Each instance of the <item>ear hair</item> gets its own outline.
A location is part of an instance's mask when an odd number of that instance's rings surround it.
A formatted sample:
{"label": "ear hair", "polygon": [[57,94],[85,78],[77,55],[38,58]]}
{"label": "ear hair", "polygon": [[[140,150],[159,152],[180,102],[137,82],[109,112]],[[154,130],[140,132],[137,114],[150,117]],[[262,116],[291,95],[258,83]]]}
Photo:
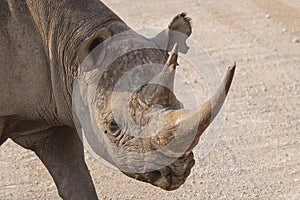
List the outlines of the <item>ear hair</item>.
{"label": "ear hair", "polygon": [[168,27],[169,28],[164,30],[154,37],[150,39],[150,41],[156,44],[158,48],[162,50],[167,50],[169,53],[176,42],[177,44],[178,42],[179,52],[186,54],[187,53],[189,48],[186,43],[187,38],[191,35],[192,31],[191,20],[191,18],[187,17],[187,13],[181,13],[174,18],[169,25]]}

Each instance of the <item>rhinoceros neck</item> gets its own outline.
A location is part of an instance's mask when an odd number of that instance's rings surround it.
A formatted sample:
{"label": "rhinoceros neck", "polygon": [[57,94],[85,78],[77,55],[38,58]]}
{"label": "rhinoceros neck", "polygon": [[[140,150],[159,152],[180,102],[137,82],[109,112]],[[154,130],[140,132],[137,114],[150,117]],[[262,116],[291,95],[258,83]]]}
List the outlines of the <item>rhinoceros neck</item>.
{"label": "rhinoceros neck", "polygon": [[45,48],[46,53],[49,57],[53,92],[57,107],[57,115],[65,117],[69,126],[72,121],[72,102],[71,98],[73,81],[76,76],[79,65],[80,65],[77,53],[81,43],[94,32],[102,28],[112,21],[121,21],[119,17],[98,0],[38,0],[27,0],[27,4],[42,38]]}

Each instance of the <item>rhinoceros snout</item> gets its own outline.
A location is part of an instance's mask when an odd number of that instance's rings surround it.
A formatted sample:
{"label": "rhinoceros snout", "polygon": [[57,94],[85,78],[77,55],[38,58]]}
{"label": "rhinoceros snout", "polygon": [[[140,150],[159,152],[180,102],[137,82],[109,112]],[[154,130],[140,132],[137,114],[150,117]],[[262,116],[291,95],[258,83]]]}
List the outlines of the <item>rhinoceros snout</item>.
{"label": "rhinoceros snout", "polygon": [[145,173],[140,173],[136,174],[124,173],[127,175],[138,180],[149,183],[153,185],[169,191],[178,189],[185,182],[191,171],[191,170],[195,163],[194,156],[192,152],[186,156],[182,157],[181,157],[171,164],[159,170],[154,171]]}
{"label": "rhinoceros snout", "polygon": [[186,180],[190,173],[193,166],[194,166],[195,162],[193,155],[193,153],[191,153],[186,157],[184,157],[180,158],[170,165],[160,170],[159,171],[161,175],[161,176],[158,180],[154,182],[154,186],[155,185],[161,188],[169,191],[172,190],[178,189]]}

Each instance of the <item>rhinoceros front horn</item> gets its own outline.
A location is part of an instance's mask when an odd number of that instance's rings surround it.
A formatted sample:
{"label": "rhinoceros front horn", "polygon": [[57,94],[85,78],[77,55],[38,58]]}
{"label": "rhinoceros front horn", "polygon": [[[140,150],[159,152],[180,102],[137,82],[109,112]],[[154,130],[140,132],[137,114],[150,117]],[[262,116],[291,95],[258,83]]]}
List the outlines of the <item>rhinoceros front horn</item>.
{"label": "rhinoceros front horn", "polygon": [[[188,155],[198,143],[201,135],[214,119],[220,110],[225,100],[230,88],[233,78],[236,66],[236,63],[228,68],[225,77],[223,81],[214,95],[198,109],[191,111],[180,109],[180,106],[175,96],[170,87],[165,87],[158,84],[151,84],[147,85],[139,91],[133,96],[132,105],[133,111],[132,115],[137,119],[136,123],[143,126],[149,121],[154,121],[150,130],[155,134],[149,137],[143,138],[136,138],[127,143],[125,149],[129,151],[135,151],[139,148],[139,151],[146,152],[156,150],[169,157],[180,157],[184,155]],[[164,83],[169,83],[173,81],[173,75],[169,72],[174,72],[177,64],[176,45],[175,45],[166,64],[162,74],[158,75],[158,79],[164,77],[163,81],[168,80]],[[145,120],[145,113],[149,112],[150,107],[155,104],[159,104],[163,107],[169,107],[166,112]]]}
{"label": "rhinoceros front horn", "polygon": [[[223,81],[214,95],[206,102],[195,111],[189,111],[181,109],[179,110],[172,110],[168,112],[166,119],[165,126],[152,138],[151,143],[158,150],[163,149],[161,153],[167,154],[167,156],[181,156],[185,154],[188,155],[197,144],[198,144],[200,137],[205,130],[215,118],[220,110],[225,100],[230,88],[233,78],[236,66],[236,63],[228,68],[227,72]],[[163,146],[169,146],[167,149]]]}

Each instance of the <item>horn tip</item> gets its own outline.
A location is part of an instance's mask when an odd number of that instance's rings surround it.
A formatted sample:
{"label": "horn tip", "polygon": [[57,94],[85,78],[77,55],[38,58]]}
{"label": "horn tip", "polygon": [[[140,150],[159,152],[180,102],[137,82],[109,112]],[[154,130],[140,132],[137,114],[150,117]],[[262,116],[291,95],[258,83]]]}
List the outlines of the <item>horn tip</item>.
{"label": "horn tip", "polygon": [[235,62],[227,68],[230,70],[235,70],[236,66],[236,62]]}
{"label": "horn tip", "polygon": [[227,73],[232,74],[232,77],[235,72],[236,66],[236,62],[233,63],[233,64],[228,67]]}
{"label": "horn tip", "polygon": [[174,53],[178,53],[178,43],[175,43],[173,48],[172,51]]}

